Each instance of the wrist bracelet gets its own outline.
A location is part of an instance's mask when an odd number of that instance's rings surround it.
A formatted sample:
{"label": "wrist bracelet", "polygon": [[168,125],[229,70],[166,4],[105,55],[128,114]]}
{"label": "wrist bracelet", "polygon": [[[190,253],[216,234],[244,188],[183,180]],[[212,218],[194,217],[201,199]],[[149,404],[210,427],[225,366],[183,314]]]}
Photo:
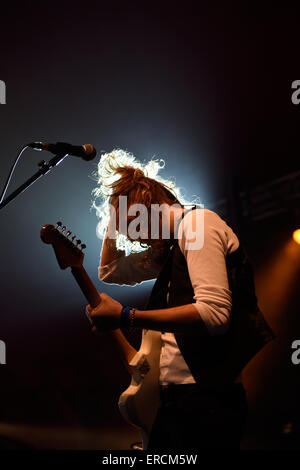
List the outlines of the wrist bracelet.
{"label": "wrist bracelet", "polygon": [[134,320],[135,308],[129,306],[125,306],[122,308],[121,315],[121,326],[122,328],[126,328],[133,327],[134,325]]}
{"label": "wrist bracelet", "polygon": [[136,309],[135,308],[131,308],[130,313],[130,327],[133,328],[134,326],[135,317],[135,313]]}

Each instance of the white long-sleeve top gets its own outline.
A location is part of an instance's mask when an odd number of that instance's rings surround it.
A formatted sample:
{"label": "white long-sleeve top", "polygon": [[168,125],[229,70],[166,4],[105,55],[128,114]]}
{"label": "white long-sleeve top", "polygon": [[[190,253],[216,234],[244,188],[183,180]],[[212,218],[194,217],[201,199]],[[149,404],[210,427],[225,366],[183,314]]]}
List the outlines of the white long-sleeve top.
{"label": "white long-sleeve top", "polygon": [[[187,213],[184,218],[184,229],[178,239],[179,247],[185,257],[191,282],[194,292],[194,305],[211,335],[225,334],[229,326],[232,303],[227,274],[225,257],[239,247],[239,240],[231,228],[214,212],[207,209],[200,208]],[[150,248],[149,250],[120,257],[108,265],[99,267],[99,276],[102,281],[111,283],[132,285],[148,280],[156,278],[162,268],[162,251]],[[162,333],[162,345],[160,361],[160,381],[162,385],[189,383],[194,383],[195,381],[179,349],[173,333]],[[195,217],[198,223],[197,234],[201,233],[199,240],[204,242],[192,245],[186,241],[193,238],[189,235],[195,232]],[[175,212],[175,219],[180,220],[181,211]],[[182,228],[182,220],[179,224],[179,234]]]}

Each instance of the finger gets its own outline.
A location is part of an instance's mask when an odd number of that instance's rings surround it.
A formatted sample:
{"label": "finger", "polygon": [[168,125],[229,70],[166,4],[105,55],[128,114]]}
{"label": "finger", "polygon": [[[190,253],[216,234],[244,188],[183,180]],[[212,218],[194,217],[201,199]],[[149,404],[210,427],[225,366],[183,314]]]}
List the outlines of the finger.
{"label": "finger", "polygon": [[85,312],[90,312],[92,309],[93,308],[89,305],[87,305],[85,309],[87,311]]}
{"label": "finger", "polygon": [[85,309],[86,316],[87,314],[89,316],[91,312],[91,311],[87,306]]}
{"label": "finger", "polygon": [[89,310],[88,309],[86,306],[85,313],[87,317],[90,322],[91,323],[92,323],[91,314],[90,315],[91,311]]}
{"label": "finger", "polygon": [[88,313],[88,316],[91,318],[98,318],[99,320],[99,312],[96,313],[92,308]]}

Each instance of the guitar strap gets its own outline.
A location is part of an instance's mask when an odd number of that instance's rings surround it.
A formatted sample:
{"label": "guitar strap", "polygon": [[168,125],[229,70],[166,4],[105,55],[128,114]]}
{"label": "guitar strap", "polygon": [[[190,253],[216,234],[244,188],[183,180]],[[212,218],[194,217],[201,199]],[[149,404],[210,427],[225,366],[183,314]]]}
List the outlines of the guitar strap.
{"label": "guitar strap", "polygon": [[152,310],[156,309],[167,308],[168,306],[167,300],[168,296],[168,285],[171,275],[173,257],[173,253],[175,245],[175,242],[169,244],[167,253],[165,261],[150,294],[150,296],[146,305],[146,310]]}

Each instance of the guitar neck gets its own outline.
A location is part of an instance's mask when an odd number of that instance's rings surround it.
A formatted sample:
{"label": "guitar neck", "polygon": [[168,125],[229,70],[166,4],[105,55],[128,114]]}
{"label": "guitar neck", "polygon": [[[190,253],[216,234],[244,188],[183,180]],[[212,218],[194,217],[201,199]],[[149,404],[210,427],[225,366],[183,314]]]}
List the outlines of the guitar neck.
{"label": "guitar neck", "polygon": [[90,305],[94,308],[101,302],[101,299],[96,288],[91,280],[83,266],[78,267],[71,267],[71,271],[80,288]]}
{"label": "guitar neck", "polygon": [[[81,290],[89,303],[93,308],[97,307],[101,301],[101,299],[96,288],[87,273],[83,266],[78,267],[72,267],[71,271]],[[111,338],[117,348],[126,367],[130,371],[128,367],[129,362],[136,353],[136,351],[128,342],[123,334],[120,329],[109,331],[109,334]]]}

